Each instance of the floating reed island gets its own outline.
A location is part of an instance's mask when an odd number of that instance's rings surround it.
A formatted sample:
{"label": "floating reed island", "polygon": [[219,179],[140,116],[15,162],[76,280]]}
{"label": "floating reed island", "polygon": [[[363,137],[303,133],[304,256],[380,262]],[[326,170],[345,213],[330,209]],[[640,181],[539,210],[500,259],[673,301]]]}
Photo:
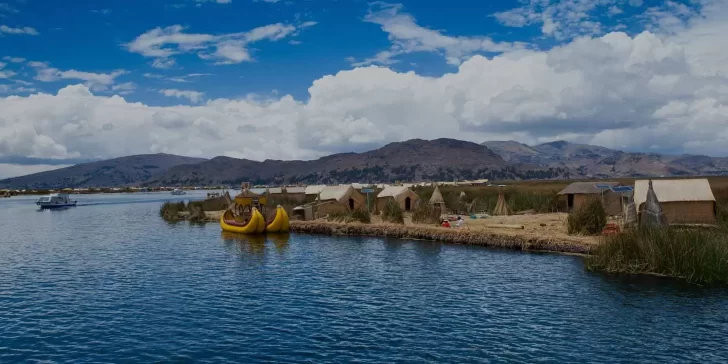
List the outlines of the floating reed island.
{"label": "floating reed island", "polygon": [[579,240],[521,235],[500,233],[490,231],[470,229],[450,229],[418,225],[378,224],[347,223],[319,221],[291,221],[290,225],[291,231],[300,233],[347,236],[364,236],[385,237],[401,239],[429,240],[450,243],[485,246],[527,251],[547,251],[567,253],[588,254],[596,245]]}

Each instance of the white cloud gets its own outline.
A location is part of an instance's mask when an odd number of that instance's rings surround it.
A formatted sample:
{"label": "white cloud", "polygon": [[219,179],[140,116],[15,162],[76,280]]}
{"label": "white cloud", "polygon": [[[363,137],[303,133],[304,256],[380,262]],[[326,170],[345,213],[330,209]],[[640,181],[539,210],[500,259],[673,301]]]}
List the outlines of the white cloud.
{"label": "white cloud", "polygon": [[36,173],[43,172],[56,169],[63,168],[70,166],[71,165],[46,165],[42,164],[34,165],[24,165],[12,164],[0,163],[0,179],[10,178],[20,176]]}
{"label": "white cloud", "polygon": [[259,27],[246,32],[224,34],[220,35],[185,33],[185,28],[180,25],[169,26],[164,28],[159,27],[148,31],[141,35],[131,42],[126,44],[126,48],[131,52],[154,58],[153,66],[160,68],[168,68],[174,64],[173,56],[184,53],[196,53],[200,58],[214,61],[219,64],[234,64],[253,60],[248,49],[248,45],[262,40],[277,41],[292,35],[296,35],[300,30],[316,24],[315,22],[306,22],[297,26],[279,23]]}
{"label": "white cloud", "polygon": [[16,57],[6,56],[2,58],[4,59],[3,60],[14,63],[21,63],[25,62],[26,59],[24,58]]}
{"label": "white cloud", "polygon": [[173,67],[176,65],[176,61],[174,59],[160,58],[156,58],[151,64],[151,66],[158,69],[168,69]]}
{"label": "white cloud", "polygon": [[30,27],[25,27],[13,28],[6,25],[0,25],[0,34],[4,33],[4,34],[27,35],[39,35],[39,34],[34,28]]}
{"label": "white cloud", "polygon": [[36,70],[36,74],[35,79],[44,82],[54,82],[62,79],[75,80],[82,80],[87,82],[85,84],[95,91],[105,90],[110,86],[114,84],[116,78],[127,73],[125,70],[116,70],[110,73],[96,73],[73,70],[73,69],[64,71],[56,68],[50,67],[48,63],[32,61],[27,63]]}
{"label": "white cloud", "polygon": [[55,95],[45,94],[0,98],[0,155],[19,155],[50,158],[105,157],[152,152],[162,152],[207,157],[222,155],[260,160],[313,158],[328,153],[373,148],[389,142],[415,138],[449,137],[467,140],[510,139],[533,143],[562,139],[637,150],[659,150],[726,155],[728,131],[728,49],[719,46],[728,32],[728,6],[723,2],[705,7],[674,34],[646,32],[632,36],[617,31],[600,37],[581,37],[549,50],[519,49],[488,58],[476,55],[462,62],[454,72],[437,77],[426,77],[412,72],[402,73],[379,67],[359,68],[322,77],[311,84],[305,102],[286,95],[263,98],[203,100],[203,96],[184,96],[184,90],[167,89],[163,94],[191,100],[195,105],[161,107],[129,102],[118,96],[107,97],[95,95],[84,85],[66,86]]}
{"label": "white cloud", "polygon": [[167,97],[185,98],[189,99],[190,102],[195,103],[199,103],[204,95],[202,92],[193,91],[189,90],[167,89],[163,89],[158,91]]}
{"label": "white cloud", "polygon": [[529,25],[540,24],[542,33],[547,36],[563,40],[585,35],[599,35],[603,33],[604,27],[597,19],[600,14],[607,13],[613,15],[621,13],[621,9],[617,7],[619,0],[559,0],[555,1],[529,0],[523,6],[494,14],[497,20],[506,26],[521,27]]}
{"label": "white cloud", "polygon": [[3,71],[3,69],[7,64],[3,62],[0,62],[0,79],[5,79],[13,77],[16,73],[12,71],[8,70]]}
{"label": "white cloud", "polygon": [[132,82],[125,82],[127,83],[123,83],[116,85],[112,86],[111,90],[121,95],[125,95],[133,93],[136,89],[136,85]]}
{"label": "white cloud", "polygon": [[457,65],[474,54],[485,52],[503,52],[523,47],[520,43],[496,42],[488,37],[477,36],[469,37],[444,35],[441,31],[429,29],[418,25],[414,17],[402,11],[402,5],[377,2],[373,4],[364,21],[380,25],[383,31],[387,33],[392,44],[390,49],[379,53],[375,56],[359,62],[354,62],[355,67],[370,64],[389,64],[397,62],[391,58],[404,54],[419,52],[436,52],[442,54],[449,64]]}

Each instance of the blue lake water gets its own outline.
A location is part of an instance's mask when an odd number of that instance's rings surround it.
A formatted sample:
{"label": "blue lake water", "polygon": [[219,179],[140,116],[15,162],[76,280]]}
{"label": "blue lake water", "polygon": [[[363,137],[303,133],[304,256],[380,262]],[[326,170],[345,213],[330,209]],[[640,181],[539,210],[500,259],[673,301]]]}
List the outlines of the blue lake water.
{"label": "blue lake water", "polygon": [[664,279],[608,276],[586,272],[580,257],[516,252],[475,247],[374,238],[352,238],[299,235],[244,238],[222,234],[218,225],[165,224],[157,215],[161,200],[203,198],[203,191],[184,196],[161,194],[95,195],[76,196],[80,206],[62,211],[37,211],[31,196],[0,200],[0,363],[27,362],[354,362],[488,362],[719,363],[728,361],[728,289],[692,287]]}

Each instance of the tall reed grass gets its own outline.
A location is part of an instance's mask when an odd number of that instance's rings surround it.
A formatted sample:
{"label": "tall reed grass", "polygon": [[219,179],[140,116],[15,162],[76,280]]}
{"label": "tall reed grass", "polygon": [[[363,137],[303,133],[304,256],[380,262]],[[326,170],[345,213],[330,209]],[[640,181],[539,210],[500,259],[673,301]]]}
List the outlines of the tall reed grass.
{"label": "tall reed grass", "polygon": [[385,205],[382,212],[382,217],[383,221],[393,223],[400,224],[404,224],[404,215],[402,210],[396,202],[392,201],[388,201]]}
{"label": "tall reed grass", "polygon": [[587,203],[575,211],[569,214],[567,220],[567,233],[573,235],[597,235],[601,233],[606,225],[607,221],[607,215],[601,201],[597,198],[592,198],[587,201]]}
{"label": "tall reed grass", "polygon": [[714,229],[695,228],[643,229],[634,229],[621,234],[605,237],[603,243],[598,246],[586,260],[586,268],[593,271],[603,271],[613,273],[654,273],[683,279],[691,283],[702,284],[728,283],[728,230],[724,226]]}
{"label": "tall reed grass", "polygon": [[[449,210],[460,213],[466,213],[471,212],[475,213],[484,212],[488,213],[492,212],[498,202],[499,187],[441,186],[440,190],[446,205]],[[554,212],[560,210],[559,201],[557,193],[560,189],[560,185],[555,186],[548,184],[541,187],[531,186],[526,187],[522,186],[504,187],[503,191],[508,205],[513,212],[532,210],[538,213]],[[419,187],[414,190],[424,202],[428,202],[435,188],[432,187]],[[466,199],[459,198],[461,192],[465,192]]]}

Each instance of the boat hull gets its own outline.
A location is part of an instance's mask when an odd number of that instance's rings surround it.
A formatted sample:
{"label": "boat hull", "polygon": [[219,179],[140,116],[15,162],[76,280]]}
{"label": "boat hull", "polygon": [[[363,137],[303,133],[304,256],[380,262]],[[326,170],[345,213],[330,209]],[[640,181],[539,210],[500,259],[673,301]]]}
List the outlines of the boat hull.
{"label": "boat hull", "polygon": [[266,228],[266,232],[273,233],[283,233],[289,231],[289,218],[286,211],[280,205],[276,209],[276,214],[272,222],[269,223]]}
{"label": "boat hull", "polygon": [[243,226],[239,226],[231,224],[226,222],[226,218],[227,212],[221,216],[220,221],[220,225],[223,231],[242,234],[257,234],[262,233],[265,229],[265,220],[261,213],[257,209],[253,209],[250,221]]}
{"label": "boat hull", "polygon": [[74,207],[76,206],[76,202],[72,202],[74,203],[62,204],[46,204],[38,203],[38,206],[42,209],[54,209],[61,208]]}

